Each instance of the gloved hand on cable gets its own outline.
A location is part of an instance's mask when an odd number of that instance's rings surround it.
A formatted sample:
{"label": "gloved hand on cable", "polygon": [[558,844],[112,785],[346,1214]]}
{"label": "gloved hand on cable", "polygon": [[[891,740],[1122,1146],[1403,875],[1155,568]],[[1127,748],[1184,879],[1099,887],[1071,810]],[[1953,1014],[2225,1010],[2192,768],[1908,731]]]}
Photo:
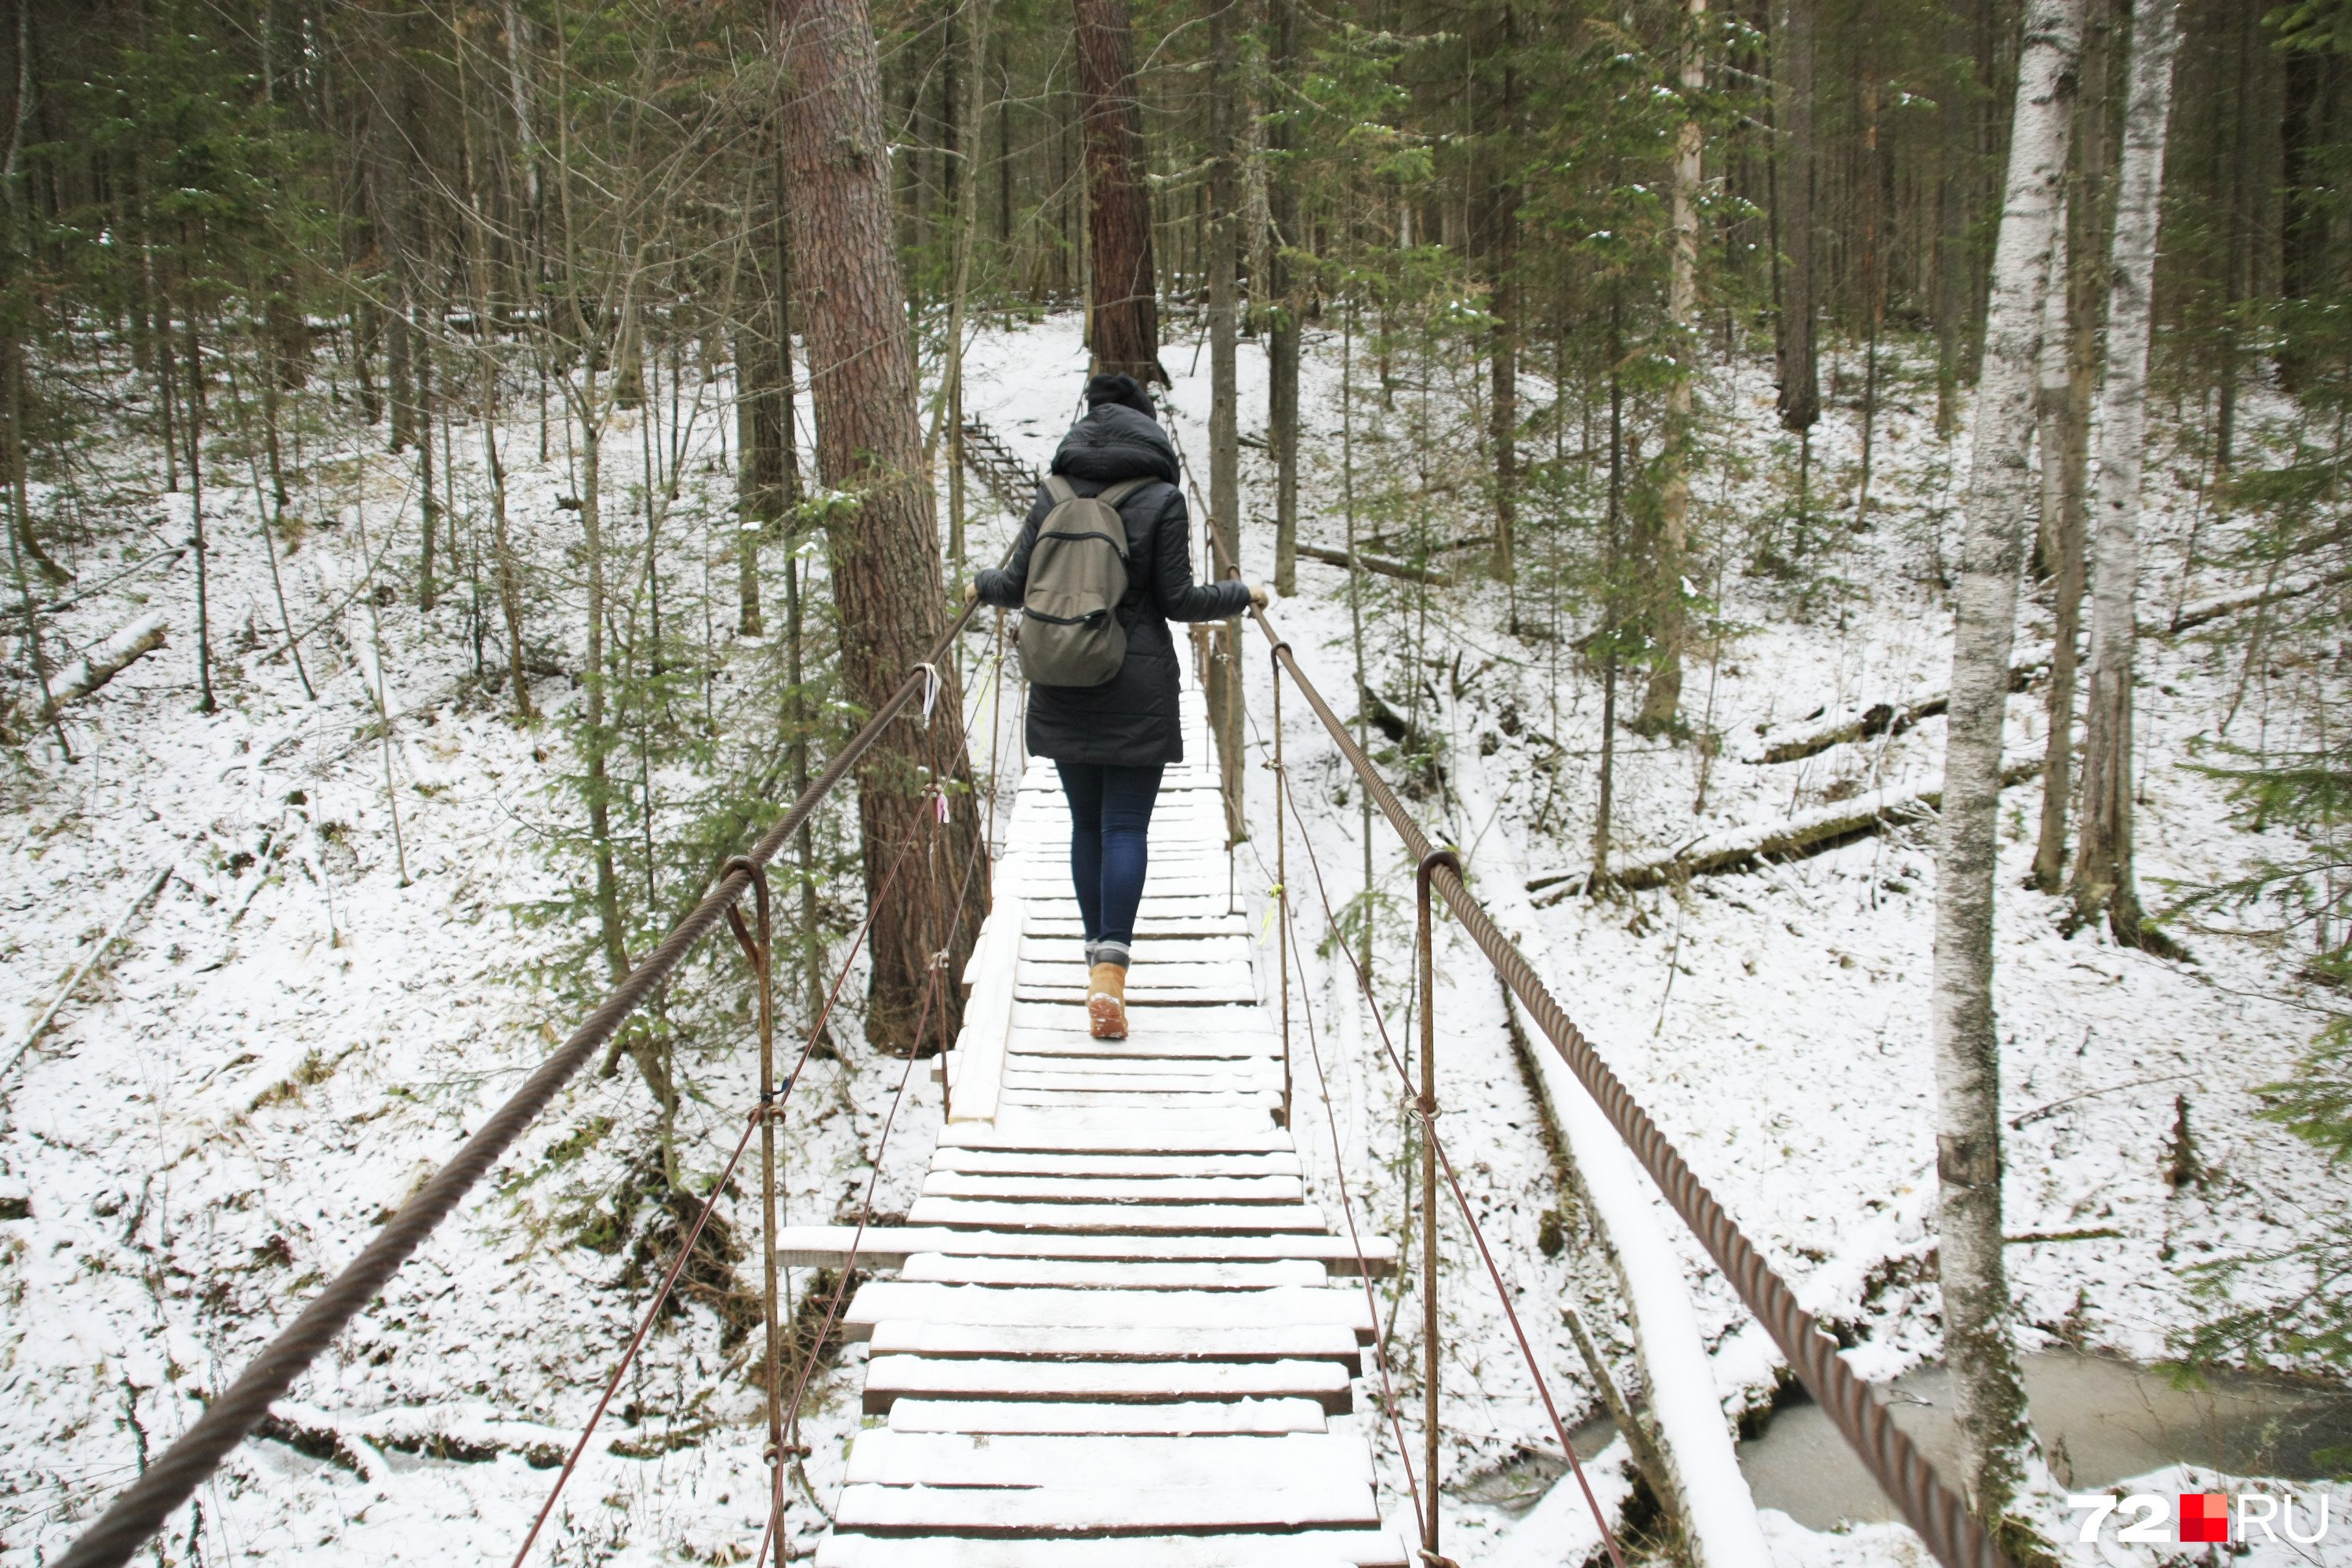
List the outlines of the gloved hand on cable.
{"label": "gloved hand on cable", "polygon": [[1269,596],[1266,588],[1261,584],[1253,583],[1248,585],[1248,589],[1251,605],[1255,609],[1262,611],[1269,605]]}

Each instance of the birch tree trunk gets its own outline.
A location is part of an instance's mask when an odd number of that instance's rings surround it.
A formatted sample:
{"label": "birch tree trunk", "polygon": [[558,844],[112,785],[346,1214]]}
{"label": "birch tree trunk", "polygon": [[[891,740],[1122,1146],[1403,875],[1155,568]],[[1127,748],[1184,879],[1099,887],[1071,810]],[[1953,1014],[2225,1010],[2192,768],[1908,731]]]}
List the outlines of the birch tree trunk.
{"label": "birch tree trunk", "polygon": [[2071,890],[2080,919],[2093,921],[2104,911],[2116,938],[2140,946],[2158,938],[2144,925],[2133,873],[2132,703],[2139,501],[2146,412],[2146,376],[2151,321],[2151,289],[2159,226],[2165,145],[2171,105],[2173,62],[2178,45],[2176,0],[2135,0],[2128,95],[2109,275],[2108,353],[2101,397],[2100,459],[2093,548],[2091,655],[2087,683],[2080,841]]}
{"label": "birch tree trunk", "polygon": [[[868,710],[877,708],[922,659],[945,626],[942,566],[917,403],[916,369],[898,258],[875,39],[866,0],[781,0],[783,114],[789,217],[806,307],[803,320],[823,484],[854,500],[830,528],[844,677],[850,700]],[[911,856],[895,881],[888,875],[901,850],[927,833],[928,785],[971,777],[952,665],[939,669],[941,687],[927,723],[909,713],[876,744],[857,769],[863,865],[873,917],[866,1037],[877,1048],[898,1053],[941,1044],[929,1030],[943,1006],[944,1039],[951,1039],[961,1019],[960,975],[977,930],[976,901],[957,902],[980,839],[971,791],[949,794],[950,816],[930,853]],[[935,994],[924,985],[935,951],[946,954]]]}
{"label": "birch tree trunk", "polygon": [[1933,965],[1932,1029],[1937,1090],[1940,1260],[1946,1357],[1954,1375],[1962,1484],[1979,1519],[1997,1528],[2019,1491],[2028,1436],[2024,1395],[2011,1336],[2011,1314],[2002,1255],[1999,1053],[1992,998],[1992,952],[2000,760],[2021,566],[2022,507],[2032,432],[2037,354],[2071,121],[2071,94],[2081,39],[2082,0],[2031,0],[2025,16],[2009,169],[1995,256],[1957,603]]}
{"label": "birch tree trunk", "polygon": [[[1693,426],[1697,257],[1696,198],[1703,171],[1703,138],[1697,120],[1686,119],[1678,131],[1672,198],[1673,253],[1669,301],[1677,365],[1666,395],[1667,428],[1658,528],[1650,558],[1650,624],[1655,652],[1642,709],[1632,728],[1651,736],[1674,729],[1678,722],[1685,635],[1684,578],[1688,545],[1687,521],[1689,507],[1688,451]],[[1681,83],[1693,101],[1705,88],[1705,64],[1699,43],[1707,0],[1686,0]]]}
{"label": "birch tree trunk", "polygon": [[2037,391],[2036,432],[2040,463],[2041,523],[2037,552],[2045,565],[2054,567],[2053,647],[2046,713],[2049,726],[2033,882],[2044,893],[2056,893],[2062,886],[2072,780],[2074,705],[2077,664],[2076,645],[2084,574],[2082,520],[2072,503],[2070,334],[2068,329],[2068,291],[2059,285],[2068,272],[2066,206],[2063,201],[2053,228],[2049,284],[2045,293]]}

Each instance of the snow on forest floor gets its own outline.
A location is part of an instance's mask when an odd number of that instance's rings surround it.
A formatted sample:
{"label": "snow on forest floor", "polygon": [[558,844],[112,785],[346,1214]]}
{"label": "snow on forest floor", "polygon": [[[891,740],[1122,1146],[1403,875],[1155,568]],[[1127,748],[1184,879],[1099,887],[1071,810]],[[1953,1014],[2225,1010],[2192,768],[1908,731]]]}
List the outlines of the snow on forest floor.
{"label": "snow on forest floor", "polygon": [[[37,744],[11,762],[0,850],[0,1062],[108,921],[167,864],[179,873],[0,1095],[0,1565],[45,1561],[201,1406],[574,1022],[577,929],[519,918],[581,880],[562,718],[522,731],[467,682],[478,655],[457,594],[431,618],[415,612],[413,470],[345,433],[304,457],[306,538],[281,563],[297,626],[340,607],[332,639],[305,642],[315,704],[274,647],[277,606],[247,488],[206,491],[221,712],[196,717],[193,572],[186,563],[130,576],[54,623],[79,647],[158,607],[173,637],[66,723],[76,762]],[[1930,828],[1914,826],[1783,867],[1600,901],[1527,890],[1589,867],[1601,695],[1563,636],[1514,637],[1501,589],[1463,586],[1410,602],[1382,578],[1365,611],[1372,686],[1444,740],[1445,778],[1412,805],[1640,1100],[1870,1378],[1912,1371],[1937,1351],[1927,999],[1934,872]],[[2324,1016],[2288,950],[2189,931],[2190,965],[2063,932],[2061,903],[2024,890],[2040,790],[2004,795],[1998,973],[2011,1180],[2010,1260],[2030,1343],[2154,1361],[2198,1315],[2189,1266],[2284,1245],[2341,1193],[2316,1153],[2254,1116],[2250,1087],[2280,1079]],[[173,1523],[167,1562],[257,1556],[353,1564],[495,1555],[519,1542],[643,1303],[625,1258],[572,1244],[581,1202],[619,1182],[652,1121],[648,1094],[627,1064],[581,1081],[279,1407],[289,1442],[248,1443]],[[1940,689],[1949,671],[1948,615],[1931,582],[1955,550],[1963,447],[1935,438],[1931,390],[1891,377],[1865,534],[1818,517],[1810,584],[1743,570],[1793,470],[1760,364],[1712,368],[1696,533],[1728,635],[1686,670],[1684,712],[1724,739],[1701,784],[1701,748],[1618,735],[1614,843],[1622,859],[1852,795],[1934,787],[1943,721],[1775,766],[1740,760],[1811,716]],[[550,1527],[548,1562],[745,1561],[759,1541],[761,1479],[744,1352],[702,1303],[656,1333]],[[1607,1273],[1572,1217],[1555,1258],[1538,1245],[1562,1204],[1489,968],[1441,926],[1441,1124],[1555,1391],[1581,1416],[1596,1402],[1553,1301],[1578,1300],[1626,1375],[1631,1350]],[[1318,868],[1336,907],[1362,890],[1361,800],[1304,703],[1285,701],[1300,1008],[1331,1071],[1328,1099],[1302,1065],[1297,1126],[1321,1203],[1336,1207],[1334,1143],[1373,1226],[1398,1235],[1406,1181],[1397,1095],[1315,895]],[[1492,1290],[1450,1220],[1444,1307],[1449,1549],[1467,1562],[1580,1563],[1592,1538]],[[2232,822],[2220,784],[2183,764],[2191,736],[2273,744],[2293,732],[2303,668],[2242,669],[2235,644],[2143,641],[2141,874],[2150,895],[2210,885],[2284,846]],[[1337,333],[1311,333],[1303,537],[1337,546],[1351,488],[1363,535],[1474,531],[1458,478],[1475,460],[1463,385],[1400,383],[1384,405],[1360,342],[1343,439]],[[793,1220],[825,1220],[862,1182],[901,1071],[865,1051],[853,1025],[797,1102],[785,1173]],[[1074,317],[979,338],[971,411],[1042,464],[1073,411],[1085,362]],[[151,447],[122,441],[89,454],[81,582],[169,550],[188,524]],[[562,438],[545,465],[522,406],[500,438],[541,636],[580,620]],[[2180,581],[2190,531],[2210,561],[2231,529],[2197,507],[2193,463],[2152,457],[2144,614],[2242,584],[2210,564]],[[729,681],[764,650],[730,646],[729,476],[706,412],[666,562],[688,585],[707,562]],[[1777,1363],[1695,1243],[1669,1216],[1731,1410],[1768,1402]],[[1320,689],[1346,713],[1353,653],[1343,573],[1306,561],[1276,616]],[[751,1092],[750,1053],[704,1060],[680,1117],[680,1163],[706,1182],[724,1160]],[[1412,868],[1375,826],[1377,973],[1387,1029],[1405,1032]],[[1917,1545],[1897,1526],[1822,1534],[1768,1515],[1784,1564],[1909,1564]],[[877,1211],[903,1212],[930,1153],[939,1091],[917,1070],[886,1154]],[[815,1498],[839,1488],[863,1350],[848,1349],[805,1425]],[[1255,766],[1240,879],[1271,942],[1273,773]],[[1816,508],[1851,513],[1858,433],[1843,397],[1818,432]],[[1188,341],[1168,349],[1175,426],[1191,458],[1206,462],[1207,365]],[[1246,568],[1271,576],[1271,464],[1244,449]],[[1404,1397],[1417,1412],[1418,1305],[1405,1286],[1382,1287]],[[1528,586],[1517,614],[1537,631],[1589,626],[1586,603]],[[1529,584],[1592,542],[1587,494],[1555,553],[1527,518]],[[2182,1101],[2209,1178],[2175,1194],[2164,1171]],[[1271,747],[1269,669],[1254,631],[1244,652],[1255,746]],[[642,478],[635,416],[606,444],[609,496]],[[362,657],[380,636],[396,721],[386,756]],[[459,510],[480,505],[477,429],[454,433]],[[2011,752],[2041,750],[2040,690],[2011,700]],[[1263,363],[1244,345],[1242,428],[1265,427]],[[1376,1432],[1384,1505],[1405,1519],[1402,1470]],[[2028,593],[2020,650],[2048,638],[2048,611]],[[2298,1283],[2256,1268],[2240,1300]],[[550,710],[577,700],[560,678],[533,687]],[[972,554],[992,560],[1008,525],[991,519]],[[800,1554],[823,1521],[796,1506]],[[748,1238],[754,1207],[721,1210]]]}

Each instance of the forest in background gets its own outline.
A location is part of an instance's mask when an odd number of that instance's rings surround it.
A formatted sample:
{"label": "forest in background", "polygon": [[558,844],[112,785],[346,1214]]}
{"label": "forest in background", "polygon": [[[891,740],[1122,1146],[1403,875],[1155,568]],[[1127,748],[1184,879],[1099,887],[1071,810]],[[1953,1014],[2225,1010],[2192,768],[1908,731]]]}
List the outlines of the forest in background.
{"label": "forest in background", "polygon": [[[1727,743],[1684,679],[1725,639],[1724,579],[1764,584],[1790,625],[1840,614],[1853,542],[1893,521],[1874,486],[1874,434],[1897,417],[1961,438],[1999,314],[1996,242],[2033,8],[2015,4],[1505,5],[1162,5],[992,0],[874,8],[899,268],[937,571],[863,554],[861,500],[822,472],[805,342],[810,235],[796,228],[776,17],[746,5],[16,4],[0,46],[12,109],[0,182],[0,416],[10,531],[6,729],[14,746],[75,752],[72,706],[140,656],[142,633],[74,647],[50,624],[80,594],[138,569],[205,571],[207,492],[247,491],[274,568],[314,530],[343,527],[352,455],[373,448],[407,464],[414,500],[347,601],[369,611],[373,647],[334,625],[197,623],[194,706],[236,705],[245,659],[379,659],[387,616],[470,642],[469,700],[550,728],[541,753],[576,808],[552,853],[569,889],[530,915],[580,933],[577,1000],[625,973],[777,798],[797,794],[943,617],[995,503],[969,454],[960,363],[975,331],[1085,309],[1097,362],[1150,374],[1153,357],[1210,353],[1220,386],[1201,464],[1209,516],[1228,542],[1272,540],[1277,591],[1296,593],[1296,553],[1350,563],[1359,728],[1409,789],[1444,791],[1444,762],[1422,705],[1432,598],[1491,582],[1506,631],[1605,694],[1584,890],[1612,886],[1611,752],[1619,731],[1707,757]],[[2164,411],[2169,481],[2252,530],[2225,563],[2271,590],[2236,651],[2247,671],[2341,658],[2341,464],[2350,398],[2347,16],[2333,5],[2181,4],[2147,306],[2147,401]],[[2097,452],[2134,47],[2131,7],[2087,0],[2063,105],[2063,170],[2033,394],[2031,590],[2053,622],[2052,776],[2074,767],[2076,640],[2090,630]],[[2208,904],[2258,903],[2330,982],[2348,963],[2333,821],[2347,763],[2324,670],[2298,687],[2307,748],[2217,753],[2256,821],[2307,825],[2309,855],[2209,892]],[[919,791],[868,787],[858,821],[803,834],[793,879],[803,1015],[859,917],[844,879],[886,904],[878,863]],[[929,953],[965,947],[906,891],[877,923],[865,1031],[877,1049],[934,1051],[955,1025],[914,1016]],[[1343,456],[1344,515],[1302,516],[1298,368],[1303,333],[1340,341],[1342,383],[1381,435]],[[1694,494],[1693,478],[1736,457],[1706,367],[1777,364],[1776,506],[1730,516]],[[2046,790],[2036,879],[2127,940],[2173,951],[2123,879],[2084,885],[2074,795]],[[680,1181],[668,1131],[714,1029],[681,1003],[624,1042],[664,1121],[653,1185]],[[1143,226],[1107,228],[1087,121],[1110,100],[1132,118]],[[2342,1050],[2330,1036],[2281,1108],[2343,1148]],[[2224,1324],[2238,1343],[2342,1349],[2341,1310],[2322,1299],[2315,1318]],[[1232,388],[1234,343],[1263,342],[1273,392],[1265,427],[1243,429]],[[517,426],[569,479],[556,497],[509,490]],[[952,721],[891,765],[971,780]],[[1959,544],[1930,528],[1915,576],[1942,593],[1965,576]],[[1148,321],[1104,305],[1106,268],[1142,257]],[[126,544],[121,519],[184,495],[188,532]],[[2242,407],[2273,394],[2292,400],[2284,435],[2250,439]],[[1213,691],[1229,780],[1241,766],[1239,693]],[[1401,645],[1365,647],[1365,607],[1419,616]],[[1859,452],[1815,450],[1824,407],[1859,421]],[[1102,38],[1126,48],[1133,97],[1105,86]],[[111,446],[129,429],[160,470],[131,474]],[[1275,481],[1243,499],[1243,451],[1263,455]],[[1367,944],[1381,898],[1368,884],[1349,930]],[[608,440],[627,427],[626,481],[607,486]],[[960,834],[978,831],[971,791],[953,795]]]}

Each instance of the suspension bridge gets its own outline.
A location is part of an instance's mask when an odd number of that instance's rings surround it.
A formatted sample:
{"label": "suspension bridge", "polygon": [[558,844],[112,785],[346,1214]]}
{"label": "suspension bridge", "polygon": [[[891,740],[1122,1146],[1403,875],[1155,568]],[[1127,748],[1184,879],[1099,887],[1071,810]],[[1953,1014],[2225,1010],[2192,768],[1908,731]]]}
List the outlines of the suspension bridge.
{"label": "suspension bridge", "polygon": [[869,1340],[863,1410],[887,1420],[856,1436],[821,1568],[947,1568],[950,1565],[1405,1563],[1402,1543],[1381,1531],[1370,1450],[1351,1394],[1375,1325],[1362,1279],[1394,1268],[1393,1244],[1335,1233],[1336,1219],[1305,1200],[1300,1155],[1284,1126],[1284,1040],[1261,999],[1251,931],[1234,905],[1205,714],[1196,689],[1187,692],[1186,763],[1167,770],[1150,832],[1151,871],[1139,921],[1128,1040],[1097,1040],[1088,1034],[1078,915],[1067,871],[1068,821],[1051,763],[1028,764],[997,860],[993,905],[970,967],[971,995],[960,1046],[945,1057],[949,1115],[920,1194],[902,1228],[794,1227],[783,1232],[789,1263],[897,1267],[897,1277],[859,1287],[845,1318],[851,1337]]}
{"label": "suspension bridge", "polygon": [[[1125,1041],[1096,1041],[1088,1032],[1077,911],[1067,877],[1068,821],[1050,763],[1026,766],[989,877],[991,909],[966,971],[965,1026],[939,1064],[947,1110],[922,1192],[901,1226],[872,1226],[872,1186],[858,1225],[769,1230],[769,1517],[757,1560],[783,1556],[784,1482],[815,1357],[804,1356],[788,1404],[780,1386],[774,1266],[837,1269],[817,1344],[837,1329],[869,1342],[859,1396],[866,1416],[816,1558],[821,1568],[1256,1568],[1257,1564],[1441,1565],[1436,1226],[1423,1224],[1419,1259],[1360,1228],[1342,1167],[1336,1191],[1308,1202],[1293,1114],[1321,1095],[1319,1051],[1307,1087],[1289,1026],[1288,946],[1271,977],[1235,899],[1228,824],[1196,668],[1185,688],[1186,763],[1167,771],[1154,818]],[[1251,613],[1275,662],[1276,813],[1289,797],[1278,708],[1286,684],[1307,706],[1417,866],[1419,1073],[1387,1033],[1367,976],[1356,975],[1419,1125],[1422,1213],[1439,1211],[1442,1176],[1515,1334],[1577,1485],[1583,1486],[1563,1418],[1443,1144],[1434,1090],[1433,909],[1449,910],[1943,1568],[2009,1568],[2008,1561],[1631,1095],[1350,738],[1263,609]],[[761,1099],[605,1389],[609,1402],[756,1131],[774,1132],[769,914],[764,868],[884,731],[925,698],[973,614],[968,606],[785,815],[723,870],[705,897],[60,1558],[61,1568],[123,1564],[186,1500],[695,946],[726,921],[761,977]],[[1380,1354],[1370,1281],[1412,1263],[1424,1315],[1420,1454],[1411,1451],[1393,1373]],[[1393,1450],[1412,1497],[1415,1540],[1383,1529],[1371,1458],[1374,1442]],[[1239,627],[1193,643],[1198,660],[1239,658]],[[543,1526],[604,1412],[581,1432],[539,1518]],[[1287,887],[1275,895],[1281,944],[1293,941]],[[1609,1557],[1623,1561],[1587,1487]],[[511,1561],[525,1568],[540,1531],[535,1525]],[[759,934],[737,908],[754,894]]]}

